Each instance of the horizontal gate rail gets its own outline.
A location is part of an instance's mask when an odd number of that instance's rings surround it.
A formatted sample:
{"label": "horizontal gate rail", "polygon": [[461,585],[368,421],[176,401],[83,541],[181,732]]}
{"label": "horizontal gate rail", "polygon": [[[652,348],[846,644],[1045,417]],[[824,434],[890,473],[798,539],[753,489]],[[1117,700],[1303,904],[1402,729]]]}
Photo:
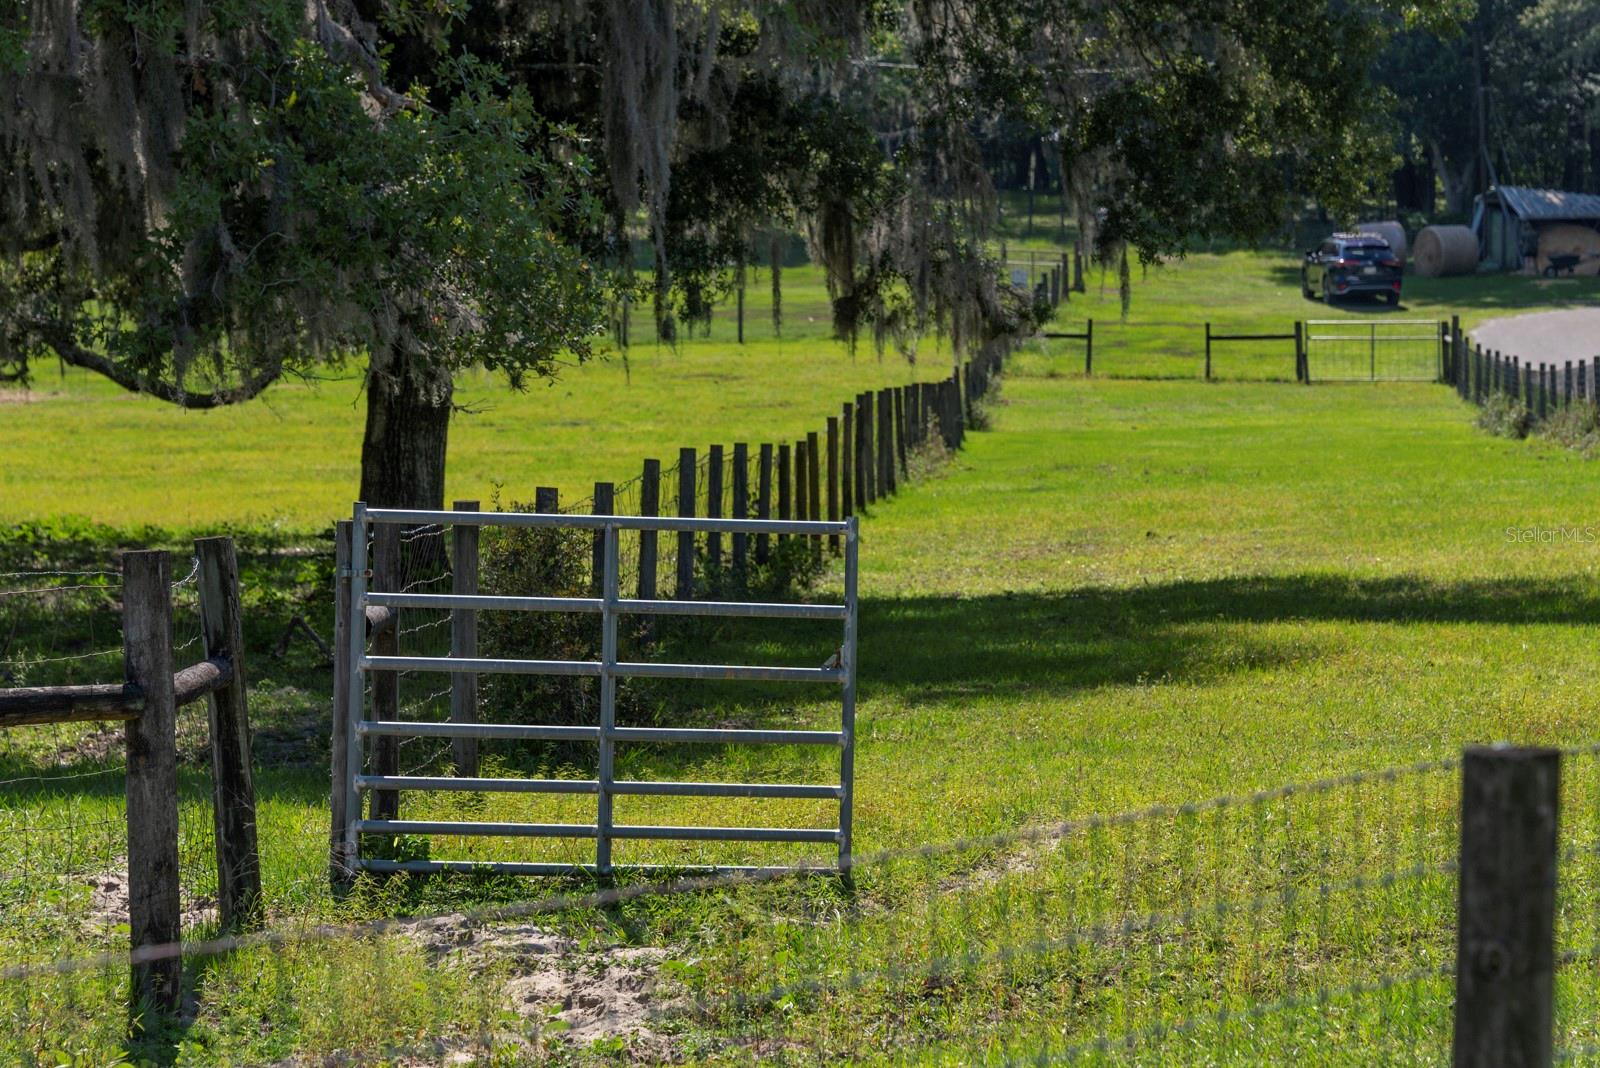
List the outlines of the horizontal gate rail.
{"label": "horizontal gate rail", "polygon": [[597,793],[598,780],[554,779],[534,779],[393,775],[359,775],[356,779],[357,789],[480,792],[532,793]]}
{"label": "horizontal gate rail", "polygon": [[[357,504],[341,579],[350,590],[340,601],[347,649],[348,712],[338,720],[349,751],[342,796],[348,817],[339,836],[348,870],[370,872],[553,874],[611,874],[613,840],[829,843],[838,848],[837,872],[847,872],[851,846],[858,539],[856,521],[782,520],[366,508]],[[376,576],[367,566],[368,534],[378,525],[576,529],[595,533],[595,578],[600,597],[484,596],[468,585],[455,594],[367,589]],[[812,604],[622,598],[619,594],[618,540],[622,532],[779,535],[837,538],[844,546],[844,602]],[[523,675],[595,678],[600,682],[599,723],[591,725],[480,723],[468,716],[444,722],[365,717],[366,674],[435,671],[453,676]],[[667,678],[730,681],[821,683],[840,687],[840,730],[616,726],[616,682],[628,678]],[[822,666],[623,661],[618,658],[617,620],[628,615],[831,621],[843,624],[843,638]],[[379,632],[402,633],[397,614],[406,609],[464,612],[541,612],[598,615],[602,622],[599,660],[526,659],[469,655],[476,647],[454,645],[450,656],[399,655],[392,637],[372,652],[367,640]],[[427,738],[566,742],[597,744],[599,773],[592,780],[399,774],[393,763],[366,774],[362,761],[363,739]],[[755,783],[618,781],[614,773],[617,744],[805,745],[840,749],[838,783]],[[611,817],[616,796],[826,800],[839,803],[838,826],[803,828],[618,824]],[[371,834],[595,839],[594,864],[455,860],[397,861],[361,856],[361,839]],[[594,795],[599,806],[593,824],[400,819],[397,814],[400,791]],[[624,865],[629,871],[788,871],[748,865]],[[373,798],[372,818],[361,818],[363,795]]]}
{"label": "horizontal gate rail", "polygon": [[[532,862],[495,862],[460,860],[395,860],[360,859],[356,866],[362,870],[385,874],[458,874],[479,875],[488,874],[565,877],[598,876],[610,872],[601,872],[597,865],[589,863]],[[683,876],[737,875],[758,878],[763,876],[789,878],[797,875],[830,876],[839,873],[837,867],[816,865],[775,866],[724,864],[701,865],[639,864],[625,866],[627,871],[646,875]]]}
{"label": "horizontal gate rail", "polygon": [[601,737],[600,727],[450,722],[407,721],[375,721],[365,720],[356,724],[357,735],[414,737],[469,738],[496,740],[599,741]]}

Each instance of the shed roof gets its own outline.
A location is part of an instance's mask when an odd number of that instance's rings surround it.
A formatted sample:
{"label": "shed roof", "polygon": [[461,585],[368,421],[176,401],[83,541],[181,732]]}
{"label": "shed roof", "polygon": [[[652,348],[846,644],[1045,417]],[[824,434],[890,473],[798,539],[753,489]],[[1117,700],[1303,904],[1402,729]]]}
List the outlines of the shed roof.
{"label": "shed roof", "polygon": [[1530,221],[1600,220],[1600,196],[1588,194],[1526,187],[1501,185],[1493,187],[1488,194],[1489,199],[1497,196],[1520,218]]}

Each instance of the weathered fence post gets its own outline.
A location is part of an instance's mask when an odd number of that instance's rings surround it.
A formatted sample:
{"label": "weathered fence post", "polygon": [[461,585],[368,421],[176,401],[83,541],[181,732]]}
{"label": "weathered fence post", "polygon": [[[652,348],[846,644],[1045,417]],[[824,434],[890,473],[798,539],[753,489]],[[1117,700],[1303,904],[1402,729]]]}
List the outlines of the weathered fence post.
{"label": "weathered fence post", "polygon": [[[783,520],[792,519],[790,445],[780,443],[777,448],[778,482],[777,492],[778,504],[778,519]],[[782,533],[777,536],[780,544],[787,540],[787,536]]]}
{"label": "weathered fence post", "polygon": [[180,940],[179,838],[175,722],[176,709],[172,666],[170,572],[167,552],[135,551],[123,555],[123,635],[126,681],[144,693],[142,714],[128,721],[125,729],[128,880],[130,939],[134,954],[130,1008],[137,1030],[145,1030],[144,1008],[167,1014],[177,1009],[181,990],[181,958],[175,954],[142,961],[137,955],[140,948],[172,945]]}
{"label": "weathered fence post", "polygon": [[[710,445],[708,465],[707,498],[706,516],[710,518],[723,518],[724,449],[721,444]],[[709,581],[714,585],[720,581],[722,565],[722,533],[709,531],[706,536],[707,560],[706,569]]]}
{"label": "weathered fence post", "polygon": [[[682,519],[695,516],[698,471],[696,450],[690,446],[679,450],[677,515]],[[692,599],[695,545],[694,533],[690,531],[680,531],[677,536],[676,584],[675,599],[686,600]]]}
{"label": "weathered fence post", "polygon": [[331,741],[331,807],[329,872],[331,886],[337,894],[347,890],[354,875],[353,860],[346,847],[348,823],[359,815],[350,809],[350,762],[358,744],[354,740],[350,700],[351,555],[352,521],[340,520],[335,525],[335,609],[333,647],[333,703]]}
{"label": "weathered fence post", "polygon": [[[808,494],[807,519],[815,521],[822,519],[820,483],[820,459],[819,436],[816,431],[809,431],[806,436],[805,447],[807,459],[808,480],[807,484]],[[822,538],[809,538],[814,563],[820,564],[823,546]]]}
{"label": "weathered fence post", "polygon": [[[638,598],[644,600],[657,599],[658,531],[641,531],[639,535],[639,553]],[[641,479],[639,509],[641,516],[659,516],[661,467],[659,459],[645,459]]]}
{"label": "weathered fence post", "polygon": [[[402,576],[400,528],[392,523],[372,524],[373,550],[373,575],[369,589],[375,592],[395,592],[400,589]],[[372,719],[388,721],[399,720],[399,674],[390,670],[372,670],[370,674]],[[372,743],[372,773],[383,776],[398,775],[399,739],[395,736],[377,736]],[[373,655],[398,656],[399,609],[389,609],[392,614],[386,626],[374,628],[370,643]],[[368,801],[370,817],[375,820],[393,820],[399,817],[399,792],[394,790],[371,790]]]}
{"label": "weathered fence post", "polygon": [[1212,376],[1212,333],[1211,324],[1208,320],[1204,325],[1205,334],[1204,347],[1204,380],[1210,381]]}
{"label": "weathered fence post", "polygon": [[1294,324],[1295,368],[1296,381],[1303,384],[1306,380],[1306,366],[1303,323],[1297,319]]}
{"label": "weathered fence post", "polygon": [[197,538],[199,604],[207,659],[229,661],[228,685],[212,691],[208,701],[219,916],[224,929],[237,930],[254,925],[260,918],[261,888],[243,641],[238,565],[233,540],[227,537]]}
{"label": "weathered fence post", "polygon": [[1554,916],[1558,855],[1558,819],[1561,754],[1553,748],[1468,747],[1462,762],[1461,827],[1453,1062],[1457,1068],[1494,1068],[1511,1065],[1539,1068],[1553,1063]]}
{"label": "weathered fence post", "polygon": [[794,475],[793,514],[795,519],[802,520],[810,518],[806,513],[809,499],[808,478],[808,464],[807,441],[802,438],[795,442],[793,448]]}
{"label": "weathered fence post", "polygon": [[857,412],[858,450],[857,466],[858,484],[857,500],[858,506],[864,507],[875,502],[877,495],[877,488],[874,468],[872,408],[869,400],[870,394],[862,393],[857,395],[856,404]]}
{"label": "weathered fence post", "polygon": [[902,477],[908,475],[907,458],[907,402],[906,395],[907,387],[902,386],[892,389],[893,411],[895,431],[894,438],[899,470]]}
{"label": "weathered fence post", "polygon": [[[840,516],[840,446],[839,433],[840,429],[838,417],[831,416],[826,419],[827,457],[827,519],[832,523],[838,521]],[[840,549],[840,540],[838,535],[830,535],[828,539],[830,552],[837,555]]]}
{"label": "weathered fence post", "polygon": [[[731,512],[735,519],[747,519],[749,515],[749,453],[747,444],[740,442],[733,445],[731,494]],[[736,588],[742,590],[746,588],[748,580],[749,550],[749,534],[741,531],[733,534],[731,539],[732,571]]]}
{"label": "weathered fence post", "polygon": [[1586,368],[1585,362],[1580,359],[1576,364],[1576,381],[1575,388],[1576,396],[1579,402],[1589,401],[1589,397],[1585,374]]}
{"label": "weathered fence post", "polygon": [[877,424],[880,429],[878,438],[879,480],[882,495],[886,496],[894,494],[896,487],[896,479],[893,436],[894,422],[891,391],[884,389],[877,392]]}
{"label": "weathered fence post", "polygon": [[1572,361],[1565,361],[1563,379],[1563,405],[1570,408],[1573,402],[1574,391],[1573,368]]}
{"label": "weathered fence post", "polygon": [[[480,528],[474,525],[456,524],[452,526],[452,594],[459,596],[477,595],[479,591],[480,547]],[[468,673],[453,673],[450,677],[450,721],[457,723],[473,723],[477,721],[478,695],[478,676]],[[451,608],[451,657],[474,658],[478,655],[476,610]],[[478,777],[478,744],[475,738],[453,738],[451,744],[456,776]],[[604,491],[606,509],[610,507],[611,483],[595,483],[595,508],[599,512]],[[479,510],[480,502],[476,500],[456,500],[452,510],[472,512]]]}
{"label": "weathered fence post", "polygon": [[[758,473],[758,488],[756,506],[756,517],[763,520],[772,518],[773,469],[774,453],[772,443],[762,443],[759,448]],[[758,564],[766,564],[770,557],[769,536],[765,533],[759,533],[756,540],[755,557]]]}
{"label": "weathered fence post", "polygon": [[535,488],[535,512],[550,514],[559,512],[560,508],[558,487],[540,486]]}
{"label": "weathered fence post", "polygon": [[[598,597],[603,595],[605,560],[605,540],[603,531],[598,530],[592,535],[591,556],[591,575],[590,590],[592,596]],[[615,487],[613,483],[596,481],[594,487],[591,502],[591,515],[614,515],[615,499]]]}
{"label": "weathered fence post", "polygon": [[1086,320],[1085,339],[1085,376],[1092,376],[1093,358],[1094,320],[1090,318]]}

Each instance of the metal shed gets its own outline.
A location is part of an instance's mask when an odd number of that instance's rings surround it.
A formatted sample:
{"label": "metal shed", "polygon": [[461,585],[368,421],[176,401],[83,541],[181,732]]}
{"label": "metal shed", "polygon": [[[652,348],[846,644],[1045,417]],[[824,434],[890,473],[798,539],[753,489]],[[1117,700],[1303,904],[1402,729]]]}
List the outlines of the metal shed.
{"label": "metal shed", "polygon": [[1472,228],[1478,238],[1481,264],[1490,269],[1521,270],[1525,259],[1537,256],[1540,230],[1553,224],[1572,223],[1600,228],[1600,196],[1582,193],[1514,186],[1495,185],[1476,199]]}

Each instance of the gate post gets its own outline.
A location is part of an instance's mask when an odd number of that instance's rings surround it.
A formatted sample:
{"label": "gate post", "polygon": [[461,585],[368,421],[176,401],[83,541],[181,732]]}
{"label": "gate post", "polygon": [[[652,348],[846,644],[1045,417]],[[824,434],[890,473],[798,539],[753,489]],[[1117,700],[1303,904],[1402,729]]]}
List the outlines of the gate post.
{"label": "gate post", "polygon": [[256,800],[253,779],[237,558],[232,538],[214,537],[194,541],[199,564],[199,599],[207,658],[228,660],[231,669],[229,685],[210,694],[208,702],[213,789],[214,826],[220,920],[225,929],[234,930],[253,925],[260,920],[261,883],[257,842]]}
{"label": "gate post", "polygon": [[1303,384],[1306,380],[1306,362],[1304,342],[1304,331],[1302,321],[1296,320],[1294,324],[1295,368],[1296,381]]}
{"label": "gate post", "polygon": [[1470,747],[1463,755],[1456,990],[1452,1063],[1458,1068],[1490,1068],[1502,1065],[1549,1066],[1553,1059],[1554,926],[1561,754],[1557,749],[1496,747]]}
{"label": "gate post", "polygon": [[153,960],[139,960],[140,949],[172,945],[180,940],[179,833],[175,722],[176,704],[172,666],[169,554],[163,551],[134,551],[124,555],[123,614],[124,660],[127,680],[143,694],[142,714],[126,723],[126,803],[130,942],[134,953],[130,1006],[137,1032],[148,1029],[139,1011],[146,1006],[162,1014],[177,1010],[181,992],[181,956],[172,953]]}
{"label": "gate post", "polygon": [[334,654],[334,675],[331,756],[331,810],[329,872],[331,885],[337,895],[348,888],[354,876],[354,854],[350,847],[350,822],[359,816],[359,795],[352,790],[353,772],[352,761],[359,761],[359,744],[352,729],[351,698],[351,581],[352,524],[348,519],[336,522]]}

